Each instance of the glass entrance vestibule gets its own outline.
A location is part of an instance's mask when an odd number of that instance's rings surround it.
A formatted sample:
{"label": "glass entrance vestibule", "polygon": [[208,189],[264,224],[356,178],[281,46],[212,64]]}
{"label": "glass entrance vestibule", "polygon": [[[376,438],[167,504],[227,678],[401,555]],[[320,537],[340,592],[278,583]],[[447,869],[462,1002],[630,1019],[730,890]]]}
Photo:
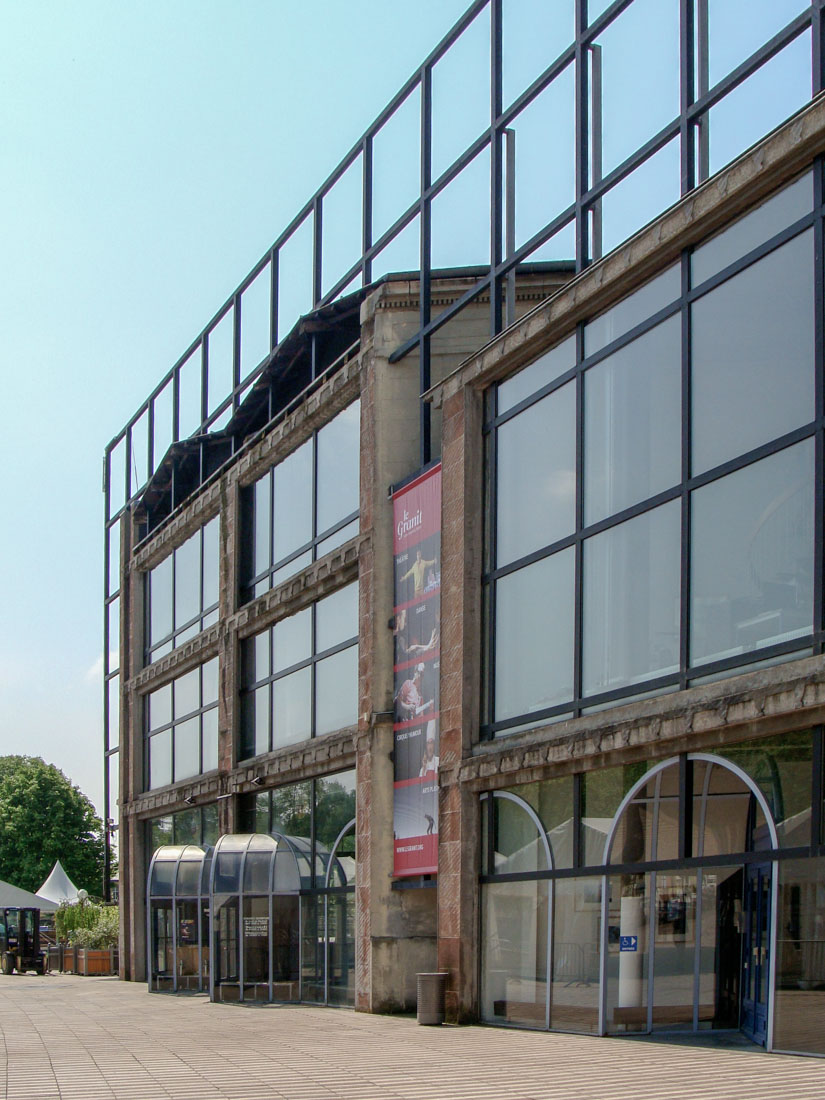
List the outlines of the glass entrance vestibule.
{"label": "glass entrance vestibule", "polygon": [[310,846],[303,838],[280,835],[249,834],[220,836],[214,848],[166,846],[154,852],[148,876],[149,991],[208,992],[213,1001],[306,1001],[343,1005],[354,1004],[354,824],[353,820],[344,827],[328,852],[316,843],[314,869]]}
{"label": "glass entrance vestibule", "polygon": [[489,1023],[607,1034],[740,1029],[754,1041],[771,1049],[825,1054],[825,860],[819,835],[822,825],[821,732],[811,730],[719,749],[525,785],[482,795],[481,958],[481,1015]]}

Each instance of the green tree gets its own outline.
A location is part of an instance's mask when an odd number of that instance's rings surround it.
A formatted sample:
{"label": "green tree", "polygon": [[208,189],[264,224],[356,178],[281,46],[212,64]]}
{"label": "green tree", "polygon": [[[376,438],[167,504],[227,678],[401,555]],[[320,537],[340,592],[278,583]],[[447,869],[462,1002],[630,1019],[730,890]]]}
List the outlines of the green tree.
{"label": "green tree", "polygon": [[0,878],[26,890],[35,891],[43,883],[58,858],[76,886],[97,896],[101,890],[104,850],[103,827],[89,799],[55,765],[47,764],[39,757],[3,756],[0,760]]}

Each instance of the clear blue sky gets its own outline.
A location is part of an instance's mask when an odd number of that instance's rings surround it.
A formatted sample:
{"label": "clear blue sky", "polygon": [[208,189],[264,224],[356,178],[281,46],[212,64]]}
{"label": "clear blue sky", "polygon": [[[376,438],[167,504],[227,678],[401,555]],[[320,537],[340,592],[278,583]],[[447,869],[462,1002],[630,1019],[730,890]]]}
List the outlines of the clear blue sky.
{"label": "clear blue sky", "polygon": [[3,546],[0,576],[0,751],[40,755],[59,766],[101,807],[102,513],[101,472],[104,447],[411,72],[463,12],[466,0],[419,0],[402,6],[382,0],[246,0],[233,4],[208,0],[149,0],[141,4],[0,0],[0,376],[4,425],[0,443]]}

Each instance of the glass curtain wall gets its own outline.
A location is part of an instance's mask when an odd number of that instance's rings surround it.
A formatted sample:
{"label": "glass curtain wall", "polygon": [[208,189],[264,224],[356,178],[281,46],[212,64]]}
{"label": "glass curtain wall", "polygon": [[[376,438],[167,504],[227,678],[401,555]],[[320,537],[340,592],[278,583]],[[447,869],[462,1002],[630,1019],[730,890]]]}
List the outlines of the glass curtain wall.
{"label": "glass curtain wall", "polygon": [[144,699],[145,749],[145,789],[157,788],[216,769],[218,765],[218,663],[217,657],[149,693]]}
{"label": "glass curtain wall", "polygon": [[244,759],[355,724],[357,718],[358,664],[358,582],[342,588],[241,643],[242,674],[240,758]]}
{"label": "glass curtain wall", "polygon": [[815,596],[815,563],[825,552],[815,490],[823,447],[823,420],[814,397],[821,366],[814,356],[820,313],[815,307],[815,234],[821,232],[823,209],[813,198],[820,164],[663,272],[487,394],[486,450],[487,510],[484,600],[488,639],[482,736],[490,737],[652,693],[671,691],[754,664],[812,652],[823,617],[822,595]]}
{"label": "glass curtain wall", "polygon": [[360,401],[355,401],[251,486],[243,490],[241,498],[242,520],[241,601],[246,602],[276,586],[358,534],[360,459]]}
{"label": "glass curtain wall", "polygon": [[822,729],[730,745],[715,755],[696,753],[658,763],[612,768],[482,795],[481,1014],[492,1023],[606,1034],[741,1029],[755,1041],[777,1049],[825,1053],[805,1014],[824,1008],[820,917],[823,870],[818,824],[812,829],[813,811],[822,788]]}
{"label": "glass curtain wall", "polygon": [[154,852],[150,866],[147,891],[149,964],[148,969],[150,992],[203,992],[209,984],[209,881],[212,850],[193,845],[177,846],[161,846]]}
{"label": "glass curtain wall", "polygon": [[145,575],[146,650],[145,659],[147,665],[164,656],[218,621],[219,581],[219,535],[220,519],[217,515]]}

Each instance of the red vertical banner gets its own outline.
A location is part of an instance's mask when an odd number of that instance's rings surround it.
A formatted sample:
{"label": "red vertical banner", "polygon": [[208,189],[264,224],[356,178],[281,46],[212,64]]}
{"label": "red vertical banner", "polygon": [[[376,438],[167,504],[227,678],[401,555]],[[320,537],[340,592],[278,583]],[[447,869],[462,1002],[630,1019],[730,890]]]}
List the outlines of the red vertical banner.
{"label": "red vertical banner", "polygon": [[439,463],[393,495],[394,553],[394,875],[401,876],[438,872],[438,807],[441,538],[441,467]]}

